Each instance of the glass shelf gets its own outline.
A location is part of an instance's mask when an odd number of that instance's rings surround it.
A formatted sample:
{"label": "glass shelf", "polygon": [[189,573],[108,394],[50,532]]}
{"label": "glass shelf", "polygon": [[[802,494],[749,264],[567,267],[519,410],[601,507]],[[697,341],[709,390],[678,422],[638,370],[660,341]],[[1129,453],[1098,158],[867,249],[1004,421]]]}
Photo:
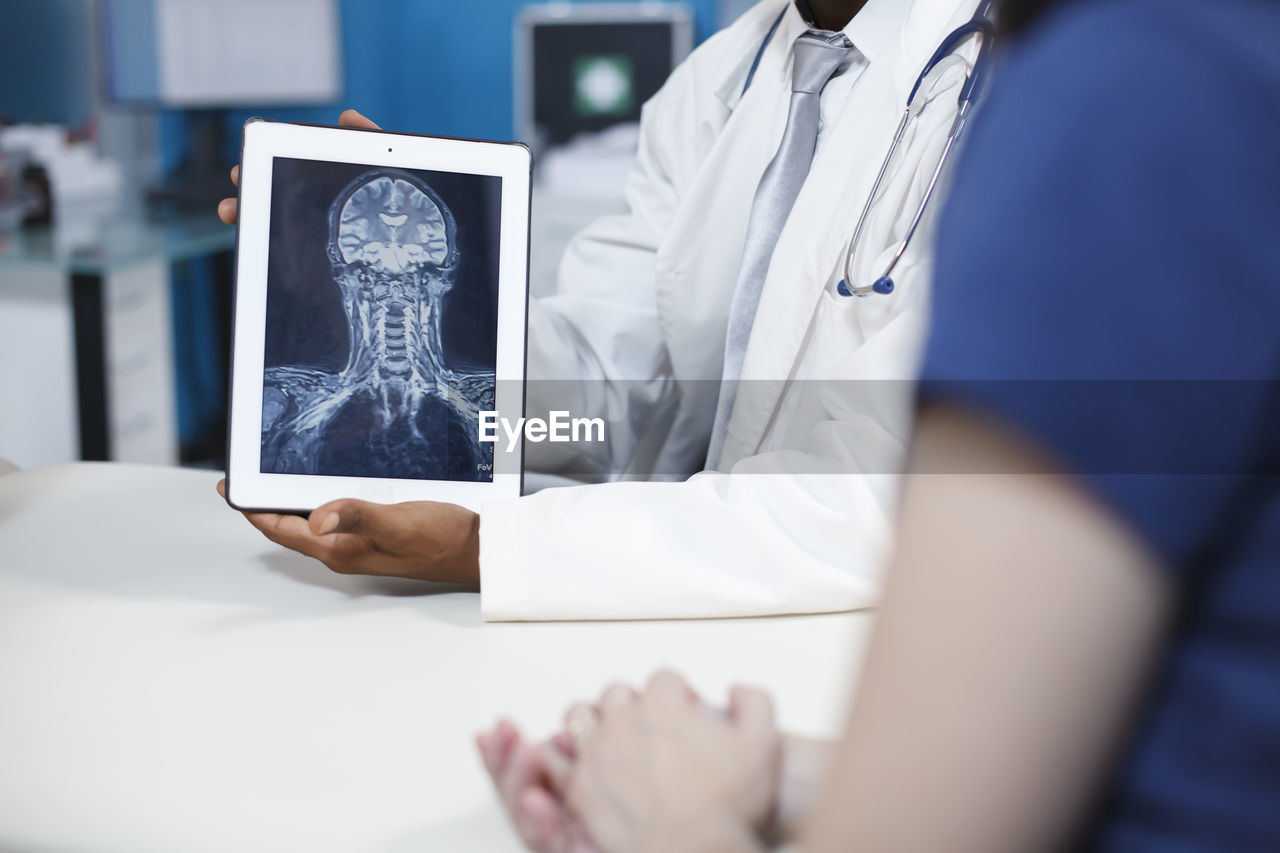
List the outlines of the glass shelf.
{"label": "glass shelf", "polygon": [[128,217],[66,226],[30,228],[12,232],[0,232],[0,269],[36,269],[59,270],[69,274],[105,275],[115,269],[153,261],[177,262],[233,249],[235,245],[235,228],[223,224],[212,211],[207,213],[177,215],[154,219]]}

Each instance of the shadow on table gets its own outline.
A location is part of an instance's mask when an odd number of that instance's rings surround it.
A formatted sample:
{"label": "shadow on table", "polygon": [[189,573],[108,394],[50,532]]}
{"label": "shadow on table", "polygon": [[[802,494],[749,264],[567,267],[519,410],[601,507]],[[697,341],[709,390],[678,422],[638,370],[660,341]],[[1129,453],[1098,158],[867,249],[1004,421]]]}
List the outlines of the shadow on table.
{"label": "shadow on table", "polygon": [[74,543],[74,535],[43,536],[37,546],[23,548],[4,569],[3,576],[28,578],[42,584],[80,590],[95,596],[183,604],[216,604],[244,608],[220,626],[304,619],[401,607],[416,601],[423,619],[465,627],[478,627],[483,624],[477,587],[400,579],[335,574],[312,558],[267,545],[258,554],[243,556],[223,564],[207,555],[217,553],[216,543],[193,531],[189,559],[156,558],[145,538],[125,537],[86,548]]}
{"label": "shadow on table", "polygon": [[80,464],[48,467],[0,477],[0,582],[25,579],[38,585],[60,587],[108,598],[181,604],[222,604],[243,608],[232,622],[279,621],[409,606],[424,619],[467,627],[482,625],[475,588],[398,579],[337,575],[315,560],[268,543],[214,493],[212,479],[186,472],[105,464]]}
{"label": "shadow on table", "polygon": [[400,578],[359,576],[335,573],[316,560],[289,551],[280,551],[261,555],[258,560],[269,570],[297,583],[341,594],[348,600],[425,598],[461,594],[474,594],[474,616],[461,617],[451,611],[439,610],[432,613],[435,618],[465,627],[480,624],[478,587],[472,585],[436,583]]}

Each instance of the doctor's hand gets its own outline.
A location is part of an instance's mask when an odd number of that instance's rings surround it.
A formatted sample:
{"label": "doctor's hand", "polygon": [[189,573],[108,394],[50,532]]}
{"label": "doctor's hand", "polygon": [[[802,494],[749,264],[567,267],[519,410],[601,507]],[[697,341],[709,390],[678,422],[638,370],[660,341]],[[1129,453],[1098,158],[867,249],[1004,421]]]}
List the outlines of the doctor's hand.
{"label": "doctor's hand", "polygon": [[[339,126],[370,129],[379,129],[379,126],[355,110],[345,110],[339,118]],[[236,224],[238,217],[238,202],[236,198],[225,198],[219,204],[217,210],[219,218],[228,225]],[[240,168],[237,164],[231,171],[231,182],[238,187]]]}
{"label": "doctor's hand", "polygon": [[[271,541],[319,560],[336,573],[410,578],[428,581],[479,584],[479,515],[469,510],[449,503],[417,502],[385,505],[350,499],[331,502],[313,511],[308,518],[272,513],[244,513],[247,520]],[[217,484],[218,493],[225,498],[225,479]]]}
{"label": "doctor's hand", "polygon": [[734,689],[724,713],[709,710],[678,675],[664,671],[655,676],[643,693],[613,687],[597,707],[579,706],[570,712],[567,729],[572,761],[545,754],[552,788],[564,792],[564,802],[600,849],[612,853],[648,853],[705,850],[764,850],[762,836],[772,828],[784,742],[776,727],[771,699],[764,692],[740,687]]}

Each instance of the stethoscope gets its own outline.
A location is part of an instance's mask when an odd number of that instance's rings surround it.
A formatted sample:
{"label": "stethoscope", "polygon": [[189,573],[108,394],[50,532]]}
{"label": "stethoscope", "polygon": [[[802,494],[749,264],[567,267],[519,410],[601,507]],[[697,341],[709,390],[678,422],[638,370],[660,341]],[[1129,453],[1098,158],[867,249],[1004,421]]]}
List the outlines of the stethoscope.
{"label": "stethoscope", "polygon": [[[995,29],[991,14],[992,0],[983,0],[970,20],[946,36],[927,63],[909,94],[905,111],[846,250],[842,278],[837,287],[837,292],[844,297],[892,294],[896,286],[892,276],[907,251],[927,212],[930,202],[954,147],[963,132],[970,112],[979,95],[987,70]],[[979,51],[958,97],[959,111],[950,129],[942,155],[905,236],[885,271],[870,285],[853,287],[852,265],[855,251],[883,182],[912,117],[923,107],[923,102],[917,109],[916,98],[929,74],[972,36],[980,37]],[[782,22],[787,11],[785,7],[768,32],[749,70],[743,94],[749,89],[765,52]]]}

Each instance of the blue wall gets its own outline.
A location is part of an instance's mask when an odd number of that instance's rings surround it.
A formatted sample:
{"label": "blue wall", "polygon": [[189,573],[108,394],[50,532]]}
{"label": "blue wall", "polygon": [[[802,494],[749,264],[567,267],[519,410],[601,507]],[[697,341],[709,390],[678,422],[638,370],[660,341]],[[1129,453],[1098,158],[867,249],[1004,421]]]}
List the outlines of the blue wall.
{"label": "blue wall", "polygon": [[[523,0],[341,0],[346,94],[340,103],[318,107],[236,111],[234,124],[258,112],[280,120],[334,122],[341,107],[357,107],[391,130],[506,139],[512,138],[512,26]],[[19,120],[51,120],[79,126],[91,117],[95,92],[100,84],[90,62],[93,24],[89,0],[0,0],[0,114]],[[179,157],[184,143],[182,117],[172,111],[163,117],[166,166]],[[694,8],[699,42],[716,28],[718,0],[686,0]]]}
{"label": "blue wall", "polygon": [[[341,103],[320,107],[235,112],[234,124],[260,112],[273,119],[333,123],[342,107],[355,107],[388,129],[444,135],[508,139],[514,136],[513,119],[512,38],[514,19],[524,0],[341,0],[346,93]],[[696,39],[701,42],[716,28],[717,0],[689,0],[696,17]]]}
{"label": "blue wall", "polygon": [[10,119],[16,122],[53,122],[79,128],[92,117],[94,95],[89,60],[92,33],[88,7],[84,0],[0,0],[0,119]]}

